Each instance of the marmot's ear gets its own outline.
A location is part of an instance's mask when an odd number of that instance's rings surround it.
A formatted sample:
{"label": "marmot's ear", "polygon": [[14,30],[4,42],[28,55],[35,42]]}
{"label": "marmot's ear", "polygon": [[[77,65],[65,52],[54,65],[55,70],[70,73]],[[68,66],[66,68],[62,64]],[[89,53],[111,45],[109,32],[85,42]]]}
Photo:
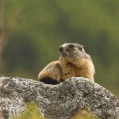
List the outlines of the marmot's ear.
{"label": "marmot's ear", "polygon": [[85,46],[81,45],[78,47],[85,48],[83,47]]}

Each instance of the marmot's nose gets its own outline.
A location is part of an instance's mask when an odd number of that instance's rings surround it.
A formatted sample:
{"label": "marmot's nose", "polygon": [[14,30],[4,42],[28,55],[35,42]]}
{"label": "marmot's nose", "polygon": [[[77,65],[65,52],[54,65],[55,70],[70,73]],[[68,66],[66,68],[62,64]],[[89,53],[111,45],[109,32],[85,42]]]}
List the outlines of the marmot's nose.
{"label": "marmot's nose", "polygon": [[59,48],[60,53],[63,52],[63,47],[61,45]]}

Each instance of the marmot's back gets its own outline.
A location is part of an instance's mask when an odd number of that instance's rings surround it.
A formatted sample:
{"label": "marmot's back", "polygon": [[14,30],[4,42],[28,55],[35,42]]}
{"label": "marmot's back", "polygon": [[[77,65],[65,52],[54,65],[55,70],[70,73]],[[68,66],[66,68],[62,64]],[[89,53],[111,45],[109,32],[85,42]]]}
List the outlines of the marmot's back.
{"label": "marmot's back", "polygon": [[39,73],[38,77],[38,81],[39,80],[47,84],[54,84],[52,85],[59,84],[60,83],[61,73],[62,73],[61,68],[59,64],[59,61],[54,61],[50,63]]}

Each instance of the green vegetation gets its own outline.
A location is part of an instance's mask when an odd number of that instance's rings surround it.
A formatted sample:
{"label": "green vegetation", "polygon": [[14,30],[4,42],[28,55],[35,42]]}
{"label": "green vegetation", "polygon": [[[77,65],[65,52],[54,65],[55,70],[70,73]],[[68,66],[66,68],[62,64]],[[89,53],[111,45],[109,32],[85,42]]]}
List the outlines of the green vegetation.
{"label": "green vegetation", "polygon": [[[44,118],[40,115],[42,114],[39,114],[37,106],[34,102],[32,102],[28,104],[27,107],[25,111],[21,113],[22,114],[11,119],[47,119],[49,118]],[[80,114],[75,114],[77,115],[73,116],[73,119],[96,119],[96,118],[91,116],[90,113],[86,112],[82,115]]]}
{"label": "green vegetation", "polygon": [[17,116],[12,119],[45,119],[47,118],[43,118],[39,113],[37,107],[35,103],[29,103],[27,106],[27,107],[24,113],[22,112],[20,116]]}
{"label": "green vegetation", "polygon": [[5,49],[3,53],[2,58],[1,74],[7,76],[16,76],[36,79],[39,72],[45,65],[54,60],[58,60],[59,54],[58,47],[62,44],[66,42],[77,42],[84,45],[87,52],[91,55],[95,65],[96,69],[95,81],[108,89],[113,93],[119,96],[119,46],[118,47],[119,41],[119,0],[102,0],[98,1],[94,0],[78,0],[80,1],[74,0],[49,0],[51,1],[45,0],[37,0],[33,1],[25,0],[6,0],[5,3],[4,13],[5,25],[11,21],[12,23],[15,19],[14,28],[8,36],[8,41]]}

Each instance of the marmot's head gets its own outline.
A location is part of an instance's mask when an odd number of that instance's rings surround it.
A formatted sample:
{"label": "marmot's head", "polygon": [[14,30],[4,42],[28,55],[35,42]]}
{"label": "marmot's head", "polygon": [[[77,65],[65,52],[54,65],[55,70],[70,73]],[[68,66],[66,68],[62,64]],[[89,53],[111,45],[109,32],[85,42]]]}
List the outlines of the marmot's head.
{"label": "marmot's head", "polygon": [[89,57],[88,53],[87,55],[84,49],[84,46],[77,43],[66,43],[64,44],[59,47],[60,57],[61,57],[70,61],[73,61],[86,58],[90,58]]}

